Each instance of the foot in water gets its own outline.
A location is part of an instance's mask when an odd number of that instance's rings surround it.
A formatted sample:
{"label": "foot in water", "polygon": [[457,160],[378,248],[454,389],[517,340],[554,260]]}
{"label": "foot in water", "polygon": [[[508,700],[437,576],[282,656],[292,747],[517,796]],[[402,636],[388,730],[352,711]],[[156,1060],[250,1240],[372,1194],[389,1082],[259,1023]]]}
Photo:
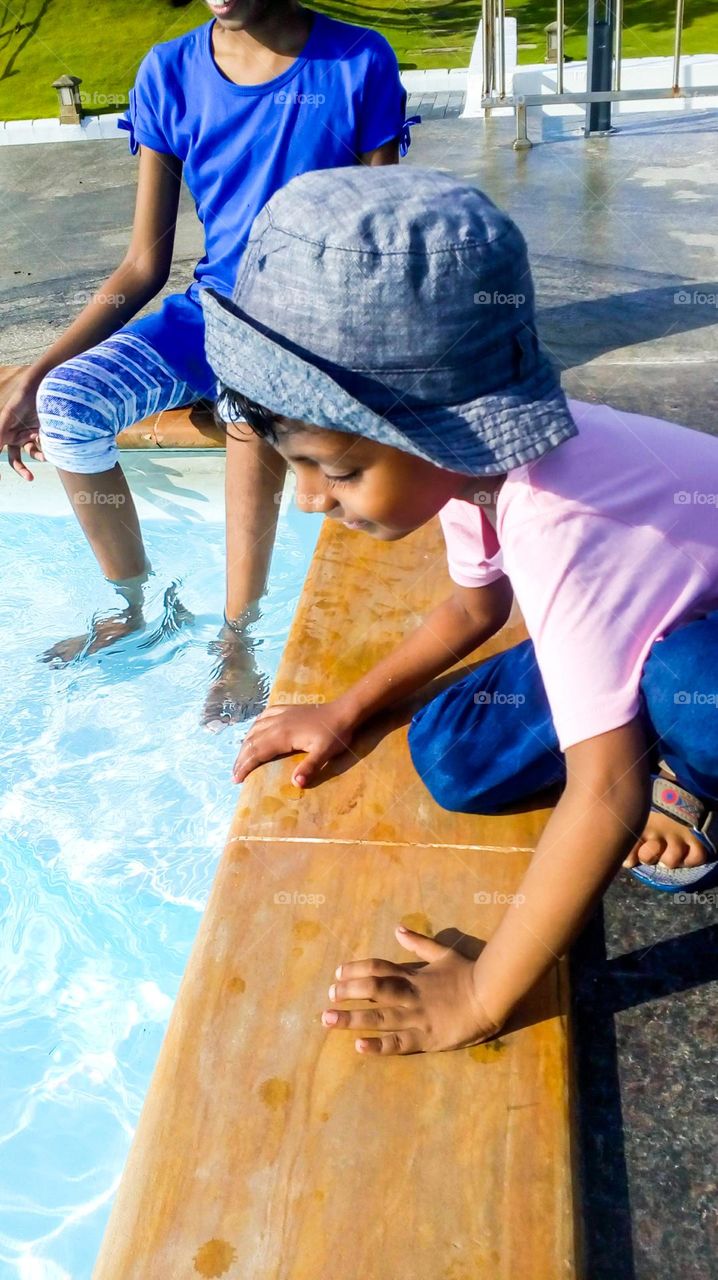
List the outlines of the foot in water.
{"label": "foot in water", "polygon": [[[133,604],[120,611],[93,617],[89,633],[59,641],[40,656],[40,661],[56,667],[62,667],[72,662],[98,653],[125,639],[130,635],[145,630],[146,624],[141,604]],[[194,621],[194,617],[182,604],[177,595],[177,584],[173,583],[165,590],[163,616],[159,625],[142,643],[141,648],[149,648],[160,640],[178,632],[182,626],[189,625]]]}
{"label": "foot in water", "polygon": [[210,643],[208,651],[218,659],[211,673],[211,684],[205,701],[202,722],[209,731],[218,733],[232,723],[240,723],[255,717],[264,709],[269,695],[269,682],[266,676],[258,669],[254,654],[256,640],[225,625],[218,639]]}

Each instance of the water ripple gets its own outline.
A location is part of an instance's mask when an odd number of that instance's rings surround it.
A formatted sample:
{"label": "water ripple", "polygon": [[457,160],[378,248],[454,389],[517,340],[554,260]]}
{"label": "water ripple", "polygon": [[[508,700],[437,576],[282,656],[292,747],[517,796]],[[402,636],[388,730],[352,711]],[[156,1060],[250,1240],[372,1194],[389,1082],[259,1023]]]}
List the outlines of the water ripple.
{"label": "water ripple", "polygon": [[[112,608],[115,601],[71,521],[0,517],[0,539],[17,547],[23,574],[8,573],[6,553],[0,619],[3,670],[0,691],[3,772],[0,789],[0,1276],[22,1280],[89,1280],[111,1203],[236,803],[230,771],[244,728],[209,735],[199,722],[213,658],[206,649],[219,630],[223,592],[223,527],[160,522],[144,527],[155,577],[146,632],[125,642],[112,653],[58,670],[37,663],[38,654],[62,637],[79,634],[96,611]],[[273,677],[317,533],[317,524],[292,512],[282,516],[257,660]],[[181,603],[196,616],[192,626],[174,630],[164,589],[178,580]],[[141,647],[154,631],[156,644]]]}

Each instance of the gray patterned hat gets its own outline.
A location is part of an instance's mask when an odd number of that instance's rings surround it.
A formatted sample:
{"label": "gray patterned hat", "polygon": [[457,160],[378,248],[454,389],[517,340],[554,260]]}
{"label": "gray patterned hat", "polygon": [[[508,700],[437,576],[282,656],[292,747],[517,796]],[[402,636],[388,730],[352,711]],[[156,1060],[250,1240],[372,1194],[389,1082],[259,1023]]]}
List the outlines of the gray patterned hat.
{"label": "gray patterned hat", "polygon": [[209,287],[201,289],[207,357],[221,382],[275,413],[326,428],[355,433],[465,474],[499,474],[537,458],[578,432],[551,366],[539,348],[534,328],[533,289],[524,239],[512,220],[477,189],[449,175],[408,166],[357,166],[305,173],[277,192],[255,219],[230,300]]}

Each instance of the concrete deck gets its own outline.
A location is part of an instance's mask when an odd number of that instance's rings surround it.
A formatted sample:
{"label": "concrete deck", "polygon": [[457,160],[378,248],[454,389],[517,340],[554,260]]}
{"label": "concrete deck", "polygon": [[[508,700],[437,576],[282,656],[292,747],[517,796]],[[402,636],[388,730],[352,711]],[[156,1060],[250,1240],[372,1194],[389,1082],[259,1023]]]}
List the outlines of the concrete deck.
{"label": "concrete deck", "polygon": [[[715,432],[718,296],[715,217],[717,113],[707,112],[670,118],[636,117],[611,138],[587,142],[555,121],[543,121],[545,144],[521,155],[511,152],[512,122],[430,118],[415,134],[409,162],[451,170],[477,182],[515,217],[527,236],[536,278],[542,338],[564,370],[564,385],[574,395],[676,419]],[[574,954],[575,1021],[579,1053],[586,1244],[591,1280],[712,1280],[718,1249],[715,1050],[716,941],[715,894],[685,903],[651,892],[620,874]],[[65,144],[60,154],[53,147],[7,148],[2,155],[0,198],[4,250],[0,272],[0,324],[4,328],[0,361],[21,364],[40,352],[80,306],[70,301],[77,290],[96,287],[122,256],[132,215],[135,162],[122,143]],[[173,274],[166,292],[186,287],[202,243],[190,201],[183,199]],[[540,136],[540,116],[528,121],[535,142]]]}

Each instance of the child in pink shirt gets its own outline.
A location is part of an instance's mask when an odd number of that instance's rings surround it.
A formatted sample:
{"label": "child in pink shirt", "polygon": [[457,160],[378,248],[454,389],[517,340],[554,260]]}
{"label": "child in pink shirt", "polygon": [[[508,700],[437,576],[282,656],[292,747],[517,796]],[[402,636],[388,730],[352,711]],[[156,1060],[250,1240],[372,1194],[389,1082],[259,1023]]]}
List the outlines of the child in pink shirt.
{"label": "child in pink shirt", "polygon": [[234,768],[238,782],[263,762],[299,749],[307,753],[293,775],[304,786],[370,716],[421,688],[504,626],[516,598],[531,639],[490,659],[426,704],[413,719],[408,738],[415,766],[439,804],[468,812],[492,813],[558,783],[564,788],[516,897],[476,962],[424,935],[398,928],[397,936],[424,964],[411,969],[385,961],[356,960],[340,967],[330,1000],[370,999],[372,1009],[325,1011],[324,1025],[380,1033],[357,1041],[357,1051],[390,1054],[459,1047],[487,1039],[503,1026],[516,1002],[566,950],[621,864],[657,889],[697,888],[718,879],[718,508],[718,440],[657,419],[565,399],[535,336],[532,286],[523,239],[514,224],[479,192],[447,174],[384,170],[303,176],[278,193],[256,220],[231,302],[205,290],[208,356],[220,379],[223,418],[237,417],[273,443],[297,474],[297,504],[376,538],[397,540],[439,514],[455,589],[398,648],[331,704],[308,708],[269,708],[250,731]]}

